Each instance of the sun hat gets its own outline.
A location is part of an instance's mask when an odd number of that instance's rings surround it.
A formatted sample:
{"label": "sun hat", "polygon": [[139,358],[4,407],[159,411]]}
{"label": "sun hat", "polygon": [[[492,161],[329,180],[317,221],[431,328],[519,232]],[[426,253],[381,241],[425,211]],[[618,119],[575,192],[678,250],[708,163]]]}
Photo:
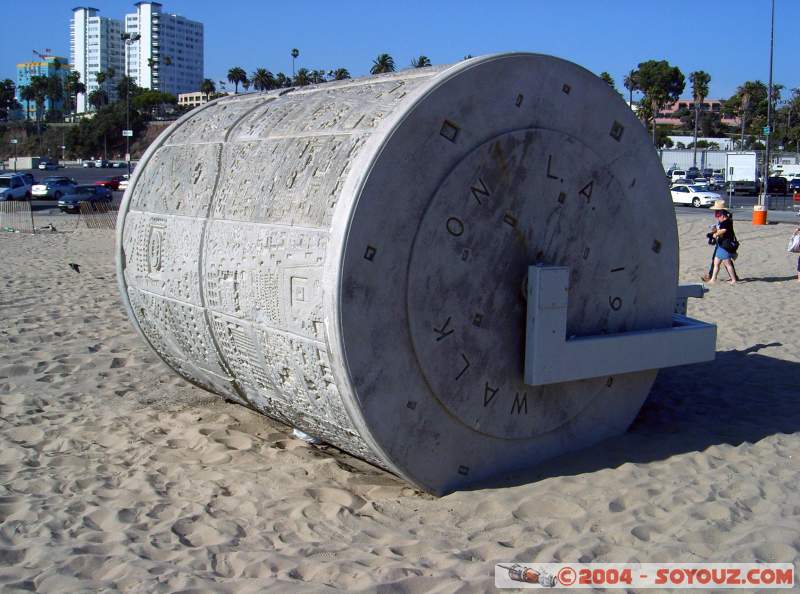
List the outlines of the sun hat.
{"label": "sun hat", "polygon": [[719,199],[715,200],[714,204],[710,207],[710,210],[727,210],[727,208],[725,200]]}

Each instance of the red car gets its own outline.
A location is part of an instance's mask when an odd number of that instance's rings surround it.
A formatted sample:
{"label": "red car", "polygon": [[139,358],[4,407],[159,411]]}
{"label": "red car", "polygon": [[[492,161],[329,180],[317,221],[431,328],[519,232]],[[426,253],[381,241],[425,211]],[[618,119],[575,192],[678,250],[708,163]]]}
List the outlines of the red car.
{"label": "red car", "polygon": [[102,186],[111,190],[116,191],[119,189],[119,183],[125,179],[121,176],[116,176],[97,181],[95,184],[96,185]]}

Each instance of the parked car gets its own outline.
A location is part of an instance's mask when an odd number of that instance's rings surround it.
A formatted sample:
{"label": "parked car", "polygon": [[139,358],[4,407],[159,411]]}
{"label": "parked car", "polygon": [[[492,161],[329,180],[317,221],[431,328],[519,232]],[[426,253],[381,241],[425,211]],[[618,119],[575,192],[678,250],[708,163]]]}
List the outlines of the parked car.
{"label": "parked car", "polygon": [[94,166],[98,168],[105,168],[109,166],[109,162],[104,159],[98,159],[94,161]]}
{"label": "parked car", "polygon": [[111,167],[116,168],[126,168],[127,166],[127,162],[125,161],[114,161],[111,163]]}
{"label": "parked car", "polygon": [[684,170],[676,169],[671,171],[671,177],[672,183],[676,183],[678,179],[686,179],[687,177],[687,172]]}
{"label": "parked car", "polygon": [[38,169],[43,170],[57,170],[58,168],[58,164],[53,162],[47,161],[43,161],[38,164]]}
{"label": "parked car", "polygon": [[122,176],[114,176],[95,182],[95,185],[102,186],[107,188],[111,190],[118,190],[120,182],[124,179]]}
{"label": "parked car", "polygon": [[774,195],[776,194],[785,195],[788,193],[788,183],[785,177],[769,177],[767,183],[767,193]]}
{"label": "parked car", "polygon": [[694,179],[698,177],[700,177],[700,170],[696,167],[689,167],[686,171],[686,175],[684,176],[690,179]]}
{"label": "parked car", "polygon": [[714,175],[713,169],[709,168],[705,168],[701,170],[701,176],[706,178],[710,178]]}
{"label": "parked car", "polygon": [[691,205],[697,208],[704,206],[709,206],[713,205],[714,201],[721,198],[720,194],[704,189],[704,186],[696,186],[692,184],[682,184],[671,187],[671,193],[673,204],[682,204]]}
{"label": "parked car", "polygon": [[703,177],[697,177],[691,182],[695,185],[708,185],[710,182],[709,178]]}
{"label": "parked car", "polygon": [[24,200],[30,197],[31,193],[31,187],[26,181],[22,174],[4,174],[0,175],[0,201],[17,200]]}
{"label": "parked car", "polygon": [[61,211],[70,212],[77,212],[80,208],[80,204],[84,202],[95,203],[105,202],[110,203],[113,198],[112,192],[107,188],[95,185],[76,185],[73,189],[58,200],[58,206]]}
{"label": "parked car", "polygon": [[796,192],[800,191],[800,178],[792,178],[789,182],[788,187],[789,191],[793,193]]}
{"label": "parked car", "polygon": [[123,191],[127,190],[129,182],[129,176],[130,175],[126,174],[122,176],[124,178],[119,182],[118,187],[118,191]]}
{"label": "parked car", "polygon": [[91,168],[95,167],[95,162],[92,160],[86,160],[88,161],[83,161],[82,166],[82,167],[87,168]]}
{"label": "parked car", "polygon": [[47,177],[40,183],[33,186],[32,191],[33,197],[40,198],[47,198],[51,197],[57,200],[70,191],[77,185],[77,182],[71,178],[58,176],[60,177]]}

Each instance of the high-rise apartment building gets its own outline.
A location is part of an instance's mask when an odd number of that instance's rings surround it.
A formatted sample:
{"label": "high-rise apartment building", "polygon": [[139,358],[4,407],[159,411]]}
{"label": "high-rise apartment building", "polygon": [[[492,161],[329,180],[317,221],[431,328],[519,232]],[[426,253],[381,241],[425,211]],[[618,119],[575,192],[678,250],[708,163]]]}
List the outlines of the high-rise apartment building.
{"label": "high-rise apartment building", "polygon": [[183,93],[198,90],[204,78],[204,35],[202,23],[190,20],[182,16],[165,12],[161,3],[143,1],[135,4],[137,11],[125,16],[125,31],[133,40],[137,34],[139,38],[126,44],[126,73],[136,81],[138,86],[177,95]]}
{"label": "high-rise apartment building", "polygon": [[79,7],[74,9],[70,25],[70,59],[74,69],[80,73],[80,80],[86,85],[86,93],[78,95],[77,104],[77,112],[84,112],[88,110],[88,96],[95,90],[101,87],[96,80],[97,73],[102,72],[107,77],[101,86],[112,101],[116,99],[116,87],[120,79],[125,73],[124,46],[122,38],[123,28],[123,21],[99,16],[97,9],[89,7]]}

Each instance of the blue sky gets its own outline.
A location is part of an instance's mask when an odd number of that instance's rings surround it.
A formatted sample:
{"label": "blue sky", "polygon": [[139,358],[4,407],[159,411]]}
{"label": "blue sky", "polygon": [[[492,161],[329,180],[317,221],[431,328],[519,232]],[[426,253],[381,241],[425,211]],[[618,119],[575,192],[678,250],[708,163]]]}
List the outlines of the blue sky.
{"label": "blue sky", "polygon": [[[687,74],[699,68],[712,74],[710,97],[729,97],[744,80],[767,80],[769,59],[769,0],[661,0],[539,0],[495,2],[407,0],[403,2],[351,1],[163,0],[164,9],[205,23],[205,74],[216,82],[225,78],[228,68],[239,64],[249,73],[258,67],[291,73],[291,47],[301,50],[297,67],[316,69],[346,68],[355,76],[367,74],[373,58],[383,51],[392,55],[398,68],[408,66],[413,57],[425,53],[435,64],[452,63],[467,54],[477,55],[510,50],[546,53],[569,59],[595,72],[609,71],[621,89],[624,74],[646,59],[666,59]],[[2,0],[3,14],[0,41],[0,78],[15,78],[15,64],[32,58],[32,49],[49,49],[68,58],[70,9],[79,4],[78,0]],[[789,88],[800,87],[800,35],[796,34],[800,17],[800,0],[776,0],[774,79]],[[133,10],[133,1],[95,0],[88,4],[99,9],[102,15],[118,18]]]}

